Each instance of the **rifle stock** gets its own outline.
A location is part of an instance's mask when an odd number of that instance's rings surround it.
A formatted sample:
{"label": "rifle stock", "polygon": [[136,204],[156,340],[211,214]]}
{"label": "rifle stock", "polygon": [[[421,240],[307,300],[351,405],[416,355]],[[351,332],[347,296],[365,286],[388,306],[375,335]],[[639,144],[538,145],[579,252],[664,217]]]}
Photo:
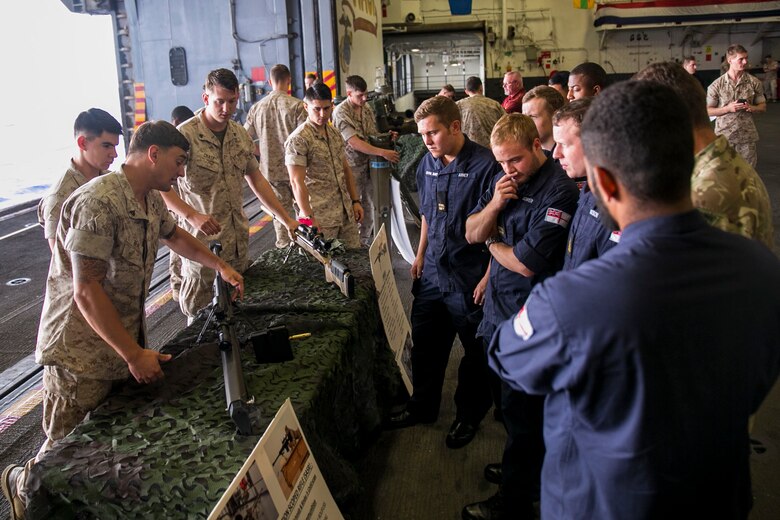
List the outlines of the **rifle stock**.
{"label": "rifle stock", "polygon": [[349,298],[354,298],[355,285],[350,269],[340,261],[333,259],[328,249],[328,246],[321,234],[317,233],[317,229],[301,223],[295,231],[295,240],[298,245],[321,263],[323,264],[325,271],[325,278],[327,282],[336,284],[342,293]]}

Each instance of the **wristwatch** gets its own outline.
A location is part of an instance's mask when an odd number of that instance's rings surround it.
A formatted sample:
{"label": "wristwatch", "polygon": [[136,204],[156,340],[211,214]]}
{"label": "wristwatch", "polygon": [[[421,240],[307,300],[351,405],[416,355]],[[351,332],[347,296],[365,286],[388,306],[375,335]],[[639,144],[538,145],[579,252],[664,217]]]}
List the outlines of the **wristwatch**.
{"label": "wristwatch", "polygon": [[355,204],[361,204],[362,206],[362,202],[361,201],[357,199],[354,199],[351,201],[353,206]]}
{"label": "wristwatch", "polygon": [[484,242],[489,251],[489,249],[492,244],[498,243],[502,243],[502,239],[499,235],[495,235],[490,237]]}

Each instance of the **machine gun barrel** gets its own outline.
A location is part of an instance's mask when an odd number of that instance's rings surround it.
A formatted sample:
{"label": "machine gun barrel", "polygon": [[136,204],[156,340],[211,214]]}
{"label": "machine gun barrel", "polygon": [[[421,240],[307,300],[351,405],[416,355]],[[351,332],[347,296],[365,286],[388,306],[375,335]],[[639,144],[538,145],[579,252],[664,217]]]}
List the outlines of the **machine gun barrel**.
{"label": "machine gun barrel", "polygon": [[[212,311],[218,328],[218,343],[221,357],[228,414],[236,425],[238,432],[242,435],[252,435],[252,423],[247,402],[247,394],[241,365],[240,346],[233,324],[232,305],[229,286],[222,278],[218,271],[214,280],[214,295],[212,303]],[[220,242],[215,241],[210,244],[211,251],[219,257],[222,247]]]}
{"label": "machine gun barrel", "polygon": [[349,298],[354,298],[354,279],[349,268],[341,262],[332,258],[327,244],[322,235],[318,233],[316,229],[301,223],[295,231],[295,240],[298,245],[323,264],[325,271],[325,277],[327,282],[336,284],[344,295]]}

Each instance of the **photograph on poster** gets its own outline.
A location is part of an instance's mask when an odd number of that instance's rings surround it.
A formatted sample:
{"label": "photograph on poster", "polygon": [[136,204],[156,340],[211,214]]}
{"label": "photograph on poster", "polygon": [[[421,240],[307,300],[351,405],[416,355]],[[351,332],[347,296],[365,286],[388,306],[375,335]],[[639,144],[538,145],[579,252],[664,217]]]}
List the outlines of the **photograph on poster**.
{"label": "photograph on poster", "polygon": [[277,520],[278,512],[269,493],[267,486],[261,474],[256,462],[253,462],[242,477],[233,493],[219,516],[217,520]]}
{"label": "photograph on poster", "polygon": [[290,498],[291,493],[309,458],[309,449],[299,429],[290,427],[285,424],[283,430],[279,429],[270,436],[271,442],[264,446],[267,455],[286,499]]}

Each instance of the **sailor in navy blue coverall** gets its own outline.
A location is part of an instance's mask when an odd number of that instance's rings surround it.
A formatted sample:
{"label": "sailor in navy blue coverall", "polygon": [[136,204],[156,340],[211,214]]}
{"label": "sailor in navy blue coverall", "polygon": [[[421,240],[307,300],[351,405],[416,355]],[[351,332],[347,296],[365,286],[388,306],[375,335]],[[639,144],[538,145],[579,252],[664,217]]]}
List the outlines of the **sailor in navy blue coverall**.
{"label": "sailor in navy blue coverall", "polygon": [[572,220],[569,230],[563,269],[571,270],[586,261],[600,256],[620,242],[620,231],[609,229],[604,225],[595,197],[587,185],[585,160],[580,137],[581,123],[594,98],[585,98],[573,101],[555,112],[553,116],[553,134],[556,144],[553,155],[567,174],[577,185],[580,192],[577,209]]}
{"label": "sailor in navy blue coverall", "polygon": [[[467,237],[472,243],[486,242],[492,255],[490,274],[484,307],[484,315],[478,334],[488,342],[499,324],[517,312],[534,286],[561,268],[568,226],[576,207],[577,193],[576,186],[553,160],[545,156],[534,123],[529,117],[519,114],[506,115],[496,124],[491,140],[494,155],[501,164],[505,173],[494,180],[493,187],[483,195],[466,224]],[[488,509],[503,514],[511,512],[514,518],[530,517],[534,513],[532,505],[538,488],[544,449],[542,438],[542,418],[543,398],[515,391],[504,385],[501,389],[501,407],[508,436],[501,467],[501,491],[490,500],[466,506],[463,518],[494,518],[484,514]]]}
{"label": "sailor in navy blue coverall", "polygon": [[459,337],[465,352],[458,369],[458,384],[455,394],[456,416],[446,440],[450,448],[460,448],[472,439],[481,420],[492,405],[484,347],[476,332],[482,317],[482,308],[475,300],[475,289],[485,274],[489,257],[484,244],[470,245],[465,238],[465,222],[469,212],[488,188],[492,179],[502,170],[489,150],[471,141],[460,131],[459,111],[453,101],[438,96],[422,104],[416,115],[419,130],[429,150],[416,169],[422,221],[421,242],[412,272],[414,299],[411,314],[413,347],[411,355],[414,391],[405,411],[390,418],[390,426],[402,427],[421,422],[434,422],[438,416],[445,372],[455,335]]}
{"label": "sailor in navy blue coverall", "polygon": [[[542,478],[541,514],[544,519],[746,518],[751,504],[748,423],[776,380],[780,369],[780,261],[761,244],[709,226],[690,204],[690,173],[693,161],[690,119],[683,103],[670,88],[654,83],[634,80],[610,87],[594,103],[581,126],[591,187],[622,232],[621,245],[573,270],[559,274],[535,287],[522,310],[500,326],[489,348],[489,363],[513,389],[547,397],[544,420],[546,453]],[[676,132],[658,132],[657,128],[675,128]]]}

